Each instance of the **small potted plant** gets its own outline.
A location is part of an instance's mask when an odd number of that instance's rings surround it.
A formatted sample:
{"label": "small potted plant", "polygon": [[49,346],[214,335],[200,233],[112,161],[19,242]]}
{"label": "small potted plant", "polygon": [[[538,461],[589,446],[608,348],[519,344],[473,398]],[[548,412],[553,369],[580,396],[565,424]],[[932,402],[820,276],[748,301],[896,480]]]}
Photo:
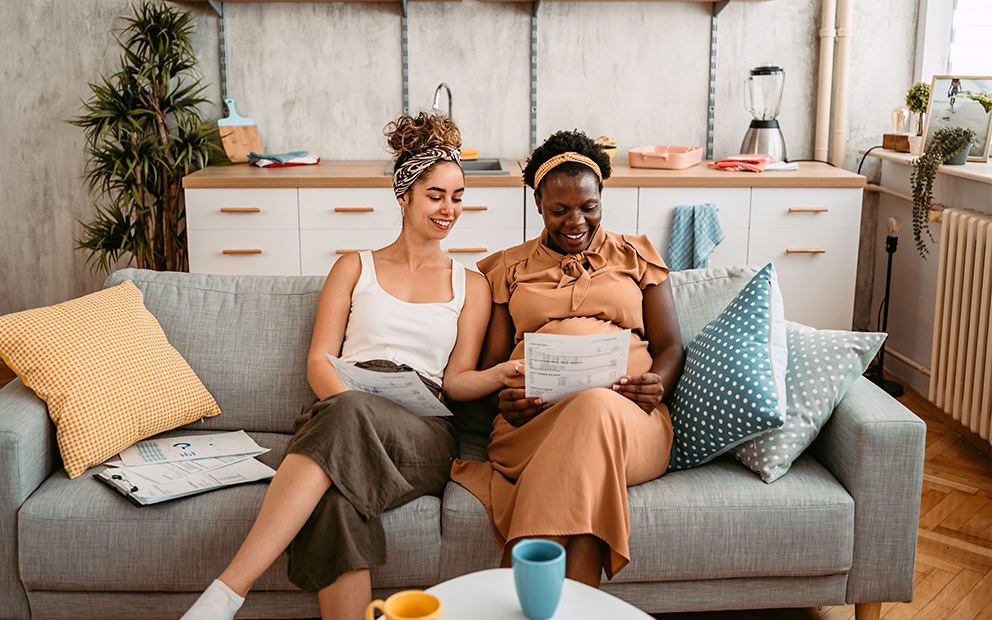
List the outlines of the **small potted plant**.
{"label": "small potted plant", "polygon": [[918,119],[916,133],[908,137],[910,154],[920,156],[923,144],[923,137],[922,135],[925,117],[929,101],[930,91],[930,85],[924,82],[916,82],[909,90],[906,96],[906,104],[912,114],[916,114]]}
{"label": "small potted plant", "polygon": [[929,228],[929,217],[932,205],[932,188],[936,173],[941,164],[964,164],[972,145],[976,140],[976,133],[968,127],[945,127],[936,131],[923,154],[912,163],[911,183],[913,188],[913,226],[914,238],[919,253],[925,260],[929,251],[922,238],[922,230],[926,230],[931,242],[934,241]]}

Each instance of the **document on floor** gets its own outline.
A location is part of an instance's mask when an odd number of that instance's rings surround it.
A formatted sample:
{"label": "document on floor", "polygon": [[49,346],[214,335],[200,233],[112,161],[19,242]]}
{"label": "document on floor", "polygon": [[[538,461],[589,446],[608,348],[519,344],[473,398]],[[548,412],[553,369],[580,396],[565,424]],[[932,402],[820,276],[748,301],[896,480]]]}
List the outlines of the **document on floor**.
{"label": "document on floor", "polygon": [[347,363],[327,353],[327,355],[346,389],[376,394],[402,406],[421,417],[436,416],[448,416],[452,415],[426,387],[417,373],[411,371],[391,373],[378,372],[360,368]]}
{"label": "document on floor", "polygon": [[525,333],[525,393],[528,398],[539,397],[546,402],[554,404],[573,394],[596,387],[609,387],[626,374],[630,342],[630,329],[606,334],[584,335],[565,335]]}
{"label": "document on floor", "polygon": [[199,435],[153,439],[139,442],[120,452],[120,458],[125,466],[135,466],[197,460],[199,459],[240,455],[256,456],[267,451],[256,444],[242,429],[241,431],[204,435]]}
{"label": "document on floor", "polygon": [[274,477],[275,471],[254,458],[247,459],[212,470],[194,474],[168,483],[156,483],[134,474],[133,470],[139,468],[117,467],[109,467],[94,475],[96,479],[112,488],[136,506],[144,506],[234,485],[268,479]]}

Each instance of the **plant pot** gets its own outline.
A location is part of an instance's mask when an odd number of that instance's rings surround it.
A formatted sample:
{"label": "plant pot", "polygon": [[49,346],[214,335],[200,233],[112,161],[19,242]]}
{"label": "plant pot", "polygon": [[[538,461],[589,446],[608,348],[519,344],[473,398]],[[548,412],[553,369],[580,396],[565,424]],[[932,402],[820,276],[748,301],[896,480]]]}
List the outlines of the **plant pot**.
{"label": "plant pot", "polygon": [[970,146],[963,149],[958,153],[943,163],[950,165],[962,165],[966,164],[967,160],[970,150]]}
{"label": "plant pot", "polygon": [[923,136],[914,136],[910,135],[912,136],[908,136],[909,146],[909,153],[914,156],[918,157],[922,155],[923,140]]}

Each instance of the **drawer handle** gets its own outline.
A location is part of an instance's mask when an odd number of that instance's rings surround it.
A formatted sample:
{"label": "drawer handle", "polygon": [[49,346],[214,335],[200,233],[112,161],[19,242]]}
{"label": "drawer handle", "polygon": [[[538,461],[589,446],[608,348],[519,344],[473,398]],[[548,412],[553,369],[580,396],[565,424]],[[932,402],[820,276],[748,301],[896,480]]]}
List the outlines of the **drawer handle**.
{"label": "drawer handle", "polygon": [[464,211],[487,211],[489,207],[485,206],[463,206],[462,209]]}
{"label": "drawer handle", "polygon": [[787,253],[791,254],[795,253],[816,254],[821,254],[827,251],[823,248],[787,248]]}
{"label": "drawer handle", "polygon": [[221,252],[225,255],[241,255],[258,254],[262,254],[262,249],[226,249]]}
{"label": "drawer handle", "polygon": [[219,210],[223,213],[260,213],[260,208],[256,207],[223,207]]}
{"label": "drawer handle", "polygon": [[448,253],[484,253],[489,251],[486,247],[470,247],[468,248],[452,248],[448,249]]}
{"label": "drawer handle", "polygon": [[336,212],[374,212],[374,207],[337,207],[333,210]]}
{"label": "drawer handle", "polygon": [[358,253],[365,251],[370,251],[370,247],[365,249],[338,249],[334,252],[339,255]]}
{"label": "drawer handle", "polygon": [[790,207],[788,212],[826,212],[829,210],[828,207]]}

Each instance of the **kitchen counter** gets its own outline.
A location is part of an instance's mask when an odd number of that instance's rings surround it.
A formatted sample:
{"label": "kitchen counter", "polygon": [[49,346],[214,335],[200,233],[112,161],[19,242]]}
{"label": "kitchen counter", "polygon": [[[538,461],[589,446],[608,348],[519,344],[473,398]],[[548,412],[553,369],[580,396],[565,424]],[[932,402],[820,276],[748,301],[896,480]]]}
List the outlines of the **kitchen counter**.
{"label": "kitchen counter", "polygon": [[[864,188],[864,177],[845,170],[814,162],[799,162],[799,171],[757,173],[720,171],[707,168],[704,163],[684,170],[669,170],[630,168],[625,159],[613,161],[613,175],[604,184],[609,187],[798,187]],[[271,169],[262,169],[245,164],[209,167],[183,178],[183,188],[356,188],[391,187],[391,177],[382,174],[389,162],[384,160],[340,161],[325,160],[314,166],[299,166]],[[522,187],[522,174],[466,176],[466,187]],[[510,159],[511,169],[522,171],[523,161]]]}

